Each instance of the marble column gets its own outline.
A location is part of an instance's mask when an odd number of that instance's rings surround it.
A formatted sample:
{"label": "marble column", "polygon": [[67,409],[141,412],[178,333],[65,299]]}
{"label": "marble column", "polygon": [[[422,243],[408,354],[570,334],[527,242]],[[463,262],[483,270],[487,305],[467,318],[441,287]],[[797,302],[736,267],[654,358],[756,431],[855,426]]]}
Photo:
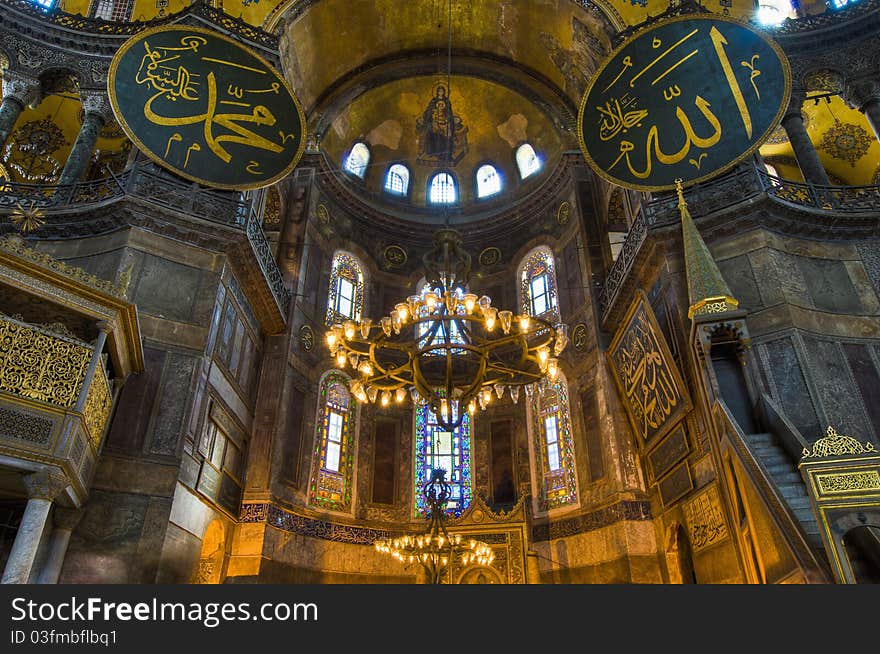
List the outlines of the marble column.
{"label": "marble column", "polygon": [[0,584],[23,584],[28,583],[53,502],[69,484],[67,477],[60,472],[45,470],[23,476],[23,481],[28,493],[29,499],[19,527]]}
{"label": "marble column", "polygon": [[46,559],[36,583],[45,584],[57,584],[64,561],[72,533],[82,516],[83,511],[79,509],[70,509],[56,506],[53,511],[53,519],[54,527],[49,540]]}
{"label": "marble column", "polygon": [[4,146],[20,114],[27,105],[35,105],[40,99],[40,81],[34,78],[7,69],[3,74],[3,97],[0,106],[0,149]]}
{"label": "marble column", "polygon": [[872,80],[862,80],[858,82],[849,84],[845,90],[844,99],[851,107],[863,113],[872,129],[876,138],[880,141],[880,82]]}
{"label": "marble column", "polygon": [[111,119],[112,111],[109,100],[103,91],[84,91],[80,92],[84,116],[82,125],[57,183],[61,186],[76,184],[81,179],[89,165],[100,131],[105,124]]}
{"label": "marble column", "polygon": [[802,113],[802,106],[805,96],[805,92],[793,90],[788,108],[781,122],[791,144],[797,161],[806,182],[818,185],[831,186],[830,181],[817,152],[811,141],[804,124]]}

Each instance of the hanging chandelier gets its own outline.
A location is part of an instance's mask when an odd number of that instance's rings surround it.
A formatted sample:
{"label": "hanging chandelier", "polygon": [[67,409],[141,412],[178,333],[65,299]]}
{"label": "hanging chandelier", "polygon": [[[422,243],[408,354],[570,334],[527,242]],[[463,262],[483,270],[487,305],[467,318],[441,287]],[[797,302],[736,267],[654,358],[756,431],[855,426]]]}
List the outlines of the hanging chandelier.
{"label": "hanging chandelier", "polygon": [[378,403],[382,406],[404,403],[408,394],[415,403],[426,402],[443,428],[452,432],[460,426],[466,412],[472,414],[508,392],[513,402],[518,402],[521,387],[527,388],[545,378],[555,381],[559,368],[558,357],[568,343],[567,326],[562,323],[553,324],[543,318],[496,309],[487,295],[479,297],[468,290],[472,262],[457,231],[445,227],[434,234],[432,249],[423,256],[427,284],[421,294],[410,296],[395,305],[395,310],[375,323],[369,317],[358,323],[350,320],[332,326],[325,338],[339,368],[349,367],[361,375],[350,383],[352,394],[361,402]]}
{"label": "hanging chandelier", "polygon": [[450,496],[450,484],[445,480],[446,470],[434,468],[431,478],[424,486],[423,493],[430,511],[428,528],[424,534],[416,536],[406,535],[398,537],[378,540],[374,545],[377,551],[387,554],[404,563],[420,563],[427,574],[428,584],[442,584],[443,575],[450,562],[455,560],[464,568],[472,564],[484,566],[490,565],[494,559],[494,554],[490,546],[474,539],[465,539],[459,534],[450,535],[444,523],[446,511],[445,506]]}

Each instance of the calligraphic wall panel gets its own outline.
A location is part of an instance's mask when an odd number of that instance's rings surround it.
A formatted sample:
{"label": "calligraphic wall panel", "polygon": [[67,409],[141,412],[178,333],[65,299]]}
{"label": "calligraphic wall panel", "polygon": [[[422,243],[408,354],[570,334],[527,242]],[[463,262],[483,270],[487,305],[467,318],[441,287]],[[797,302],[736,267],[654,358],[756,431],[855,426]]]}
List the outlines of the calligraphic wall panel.
{"label": "calligraphic wall panel", "polygon": [[643,445],[668,432],[690,409],[690,400],[680,374],[644,293],[640,291],[614,338],[607,353],[615,380],[632,426]]}

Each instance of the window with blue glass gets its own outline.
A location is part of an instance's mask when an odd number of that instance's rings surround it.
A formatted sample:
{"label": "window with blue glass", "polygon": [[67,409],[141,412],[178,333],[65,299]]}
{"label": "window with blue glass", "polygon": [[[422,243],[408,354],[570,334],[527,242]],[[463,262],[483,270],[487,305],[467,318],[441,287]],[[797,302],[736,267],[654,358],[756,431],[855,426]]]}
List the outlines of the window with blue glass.
{"label": "window with blue glass", "polygon": [[34,4],[39,7],[48,10],[53,8],[56,4],[56,0],[29,0]]}
{"label": "window with blue glass", "polygon": [[[469,507],[472,499],[471,445],[470,424],[470,417],[466,412],[460,427],[451,432],[438,425],[437,417],[427,404],[423,403],[416,410],[415,500],[416,514],[422,516],[428,515],[428,508],[423,493],[424,486],[431,478],[432,470],[438,468],[446,470],[446,479],[450,486],[450,497],[446,509],[447,513],[458,516]],[[459,408],[457,402],[452,401],[450,410],[455,414]]]}
{"label": "window with blue glass", "polygon": [[390,166],[386,174],[384,187],[385,191],[391,194],[401,196],[406,196],[408,192],[410,173],[408,168],[402,164],[395,164]]}
{"label": "window with blue glass", "polygon": [[343,165],[344,170],[362,179],[365,177],[370,158],[370,151],[366,144],[362,142],[357,142],[352,148],[346,157]]}
{"label": "window with blue glass", "polygon": [[476,174],[477,196],[479,198],[489,197],[498,193],[502,190],[501,178],[496,168],[490,164],[484,164],[478,168]]}
{"label": "window with blue glass", "polygon": [[515,157],[518,170],[521,178],[525,179],[537,172],[541,169],[541,162],[532,145],[525,143],[517,148]]}
{"label": "window with blue glass", "polygon": [[429,182],[429,202],[433,204],[452,204],[456,202],[458,197],[456,182],[454,178],[450,173],[444,172],[439,172],[432,177]]}

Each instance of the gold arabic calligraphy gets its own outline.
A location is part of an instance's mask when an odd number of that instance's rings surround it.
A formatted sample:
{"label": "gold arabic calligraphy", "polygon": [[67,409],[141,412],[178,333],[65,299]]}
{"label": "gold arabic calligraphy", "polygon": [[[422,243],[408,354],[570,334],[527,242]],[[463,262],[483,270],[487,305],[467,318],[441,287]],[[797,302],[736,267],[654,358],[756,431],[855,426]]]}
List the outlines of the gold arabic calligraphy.
{"label": "gold arabic calligraphy", "polygon": [[[683,138],[663,132],[657,123],[649,126],[642,145],[628,133],[634,128],[641,128],[649,116],[648,110],[638,106],[638,99],[630,94],[639,79],[650,71],[659,72],[649,85],[653,87],[699,53],[701,47],[678,49],[699,34],[701,28],[697,27],[677,40],[642,67],[637,66],[633,55],[623,56],[621,70],[603,90],[599,97],[612,89],[622,80],[623,92],[603,100],[594,107],[598,112],[598,138],[605,143],[626,134],[619,142],[618,157],[606,168],[610,172],[623,160],[631,176],[640,179],[648,179],[659,165],[672,166],[686,160],[699,171],[704,159],[711,156],[707,151],[721,141],[724,131],[721,121],[712,109],[712,103],[698,93],[693,96],[693,105],[702,119],[696,127],[686,111],[688,104],[675,99],[682,95],[683,79],[671,84],[662,91],[664,102],[677,102],[673,113],[683,131]],[[748,103],[731,66],[727,51],[728,41],[714,24],[707,33],[712,46],[709,54],[717,58],[748,138],[752,139],[753,125]],[[741,66],[749,69],[751,85],[757,102],[762,101],[756,79],[762,73],[758,68],[759,54],[752,54],[748,60],[740,62]],[[644,166],[639,166],[630,159],[633,152],[637,154],[644,152]],[[659,50],[663,45],[662,40],[654,35],[651,45],[652,50]],[[702,126],[704,121],[712,130],[706,132]],[[675,143],[678,149],[670,150],[669,142]],[[692,148],[699,151],[691,156]],[[677,60],[671,63],[671,58],[678,56]],[[630,78],[624,77],[630,71]]]}
{"label": "gold arabic calligraphy", "polygon": [[[191,35],[180,38],[181,47],[162,46],[152,47],[144,41],[145,52],[135,78],[136,83],[150,86],[155,92],[146,102],[143,109],[145,117],[153,124],[169,127],[202,124],[204,141],[210,151],[225,163],[230,163],[232,156],[224,143],[235,143],[275,153],[283,152],[289,136],[279,131],[281,143],[276,142],[257,133],[246,125],[274,127],[278,119],[266,105],[241,101],[249,94],[279,93],[281,86],[278,82],[269,83],[268,88],[246,89],[231,83],[227,85],[225,97],[220,97],[218,90],[218,72],[213,69],[204,76],[191,72],[184,64],[183,53],[196,54],[208,41],[202,37]],[[159,105],[166,102],[204,103],[204,110],[187,115],[164,115]],[[201,56],[201,61],[247,70],[265,76],[268,71],[230,61]],[[184,168],[189,164],[191,153],[203,151],[199,143],[192,143],[185,151]],[[179,132],[174,132],[167,141],[165,154],[167,158],[173,144],[184,140]],[[244,169],[254,175],[262,175],[257,162],[249,160]],[[241,107],[250,111],[218,113],[218,105]]]}
{"label": "gold arabic calligraphy", "polygon": [[674,380],[670,365],[665,359],[645,309],[642,305],[633,317],[613,357],[619,380],[624,392],[627,404],[634,422],[638,426],[640,434],[646,440],[655,432],[660,429],[682,400]]}

